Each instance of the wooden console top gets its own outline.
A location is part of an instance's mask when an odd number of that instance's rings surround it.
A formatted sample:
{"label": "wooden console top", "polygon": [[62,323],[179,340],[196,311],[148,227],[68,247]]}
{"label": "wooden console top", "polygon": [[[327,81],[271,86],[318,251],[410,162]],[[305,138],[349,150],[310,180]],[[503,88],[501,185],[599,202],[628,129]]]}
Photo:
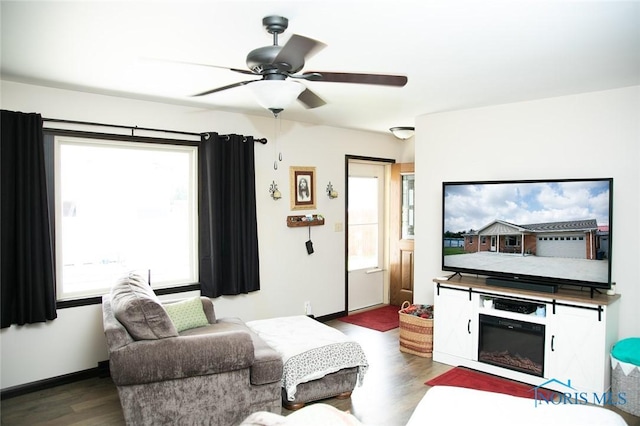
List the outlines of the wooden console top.
{"label": "wooden console top", "polygon": [[439,277],[432,280],[437,283],[468,287],[480,291],[485,291],[491,293],[500,292],[518,295],[562,301],[569,301],[597,305],[608,305],[621,298],[620,294],[609,296],[605,293],[599,293],[595,292],[592,299],[589,290],[584,290],[560,287],[556,293],[550,293],[488,285],[486,283],[486,279],[481,277],[456,275],[449,279],[446,277]]}

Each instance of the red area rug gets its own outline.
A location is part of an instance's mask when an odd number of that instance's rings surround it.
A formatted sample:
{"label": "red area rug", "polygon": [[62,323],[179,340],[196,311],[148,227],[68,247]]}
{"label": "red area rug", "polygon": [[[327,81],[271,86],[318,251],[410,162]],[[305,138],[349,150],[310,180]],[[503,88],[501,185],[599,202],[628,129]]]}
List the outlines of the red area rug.
{"label": "red area rug", "polygon": [[339,318],[340,321],[364,327],[383,332],[399,327],[399,313],[400,307],[391,305],[386,305],[382,307],[354,314]]}
{"label": "red area rug", "polygon": [[555,392],[542,388],[536,388],[532,385],[514,381],[463,367],[456,367],[426,382],[425,384],[431,386],[443,385],[467,388],[511,395],[521,397],[534,399],[536,394],[536,389],[540,399],[542,392],[548,400]]}

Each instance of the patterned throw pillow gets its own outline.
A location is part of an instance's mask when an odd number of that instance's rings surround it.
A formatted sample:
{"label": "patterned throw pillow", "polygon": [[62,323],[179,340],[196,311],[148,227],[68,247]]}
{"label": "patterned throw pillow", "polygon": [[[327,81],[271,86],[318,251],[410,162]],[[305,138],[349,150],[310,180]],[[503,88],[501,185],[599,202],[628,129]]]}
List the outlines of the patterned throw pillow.
{"label": "patterned throw pillow", "polygon": [[168,303],[164,305],[165,308],[174,325],[178,332],[194,328],[205,326],[209,324],[203,309],[202,303],[199,297],[194,297],[194,298],[172,303]]}

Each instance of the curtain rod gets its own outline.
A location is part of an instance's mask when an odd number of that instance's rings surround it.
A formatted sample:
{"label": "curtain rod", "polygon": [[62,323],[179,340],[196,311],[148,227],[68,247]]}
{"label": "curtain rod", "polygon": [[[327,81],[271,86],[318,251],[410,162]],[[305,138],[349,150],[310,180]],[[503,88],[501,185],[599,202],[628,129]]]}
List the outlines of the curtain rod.
{"label": "curtain rod", "polygon": [[[135,136],[132,133],[136,130],[145,131],[160,132],[178,134],[193,136],[201,136],[204,134],[208,134],[207,132],[201,133],[178,131],[162,129],[147,128],[135,126],[130,126],[111,124],[92,122],[70,120],[47,118],[43,118],[43,121],[57,123],[75,124],[84,125],[116,128],[127,129],[131,130],[131,136]],[[267,144],[267,138],[255,138],[253,142],[258,142],[262,144]],[[229,136],[225,135],[221,135],[224,136]]]}

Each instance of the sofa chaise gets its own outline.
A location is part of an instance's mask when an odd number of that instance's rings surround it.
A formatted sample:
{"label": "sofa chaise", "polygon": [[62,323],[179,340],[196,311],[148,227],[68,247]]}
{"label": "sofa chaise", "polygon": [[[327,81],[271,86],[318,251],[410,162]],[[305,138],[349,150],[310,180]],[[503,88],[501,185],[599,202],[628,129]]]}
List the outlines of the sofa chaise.
{"label": "sofa chaise", "polygon": [[349,398],[357,384],[362,385],[363,379],[368,367],[367,357],[359,343],[339,331],[306,316],[290,316],[246,322],[246,325],[280,354],[283,361],[282,396],[283,407],[289,410],[297,410],[309,403],[333,397],[344,399]]}

